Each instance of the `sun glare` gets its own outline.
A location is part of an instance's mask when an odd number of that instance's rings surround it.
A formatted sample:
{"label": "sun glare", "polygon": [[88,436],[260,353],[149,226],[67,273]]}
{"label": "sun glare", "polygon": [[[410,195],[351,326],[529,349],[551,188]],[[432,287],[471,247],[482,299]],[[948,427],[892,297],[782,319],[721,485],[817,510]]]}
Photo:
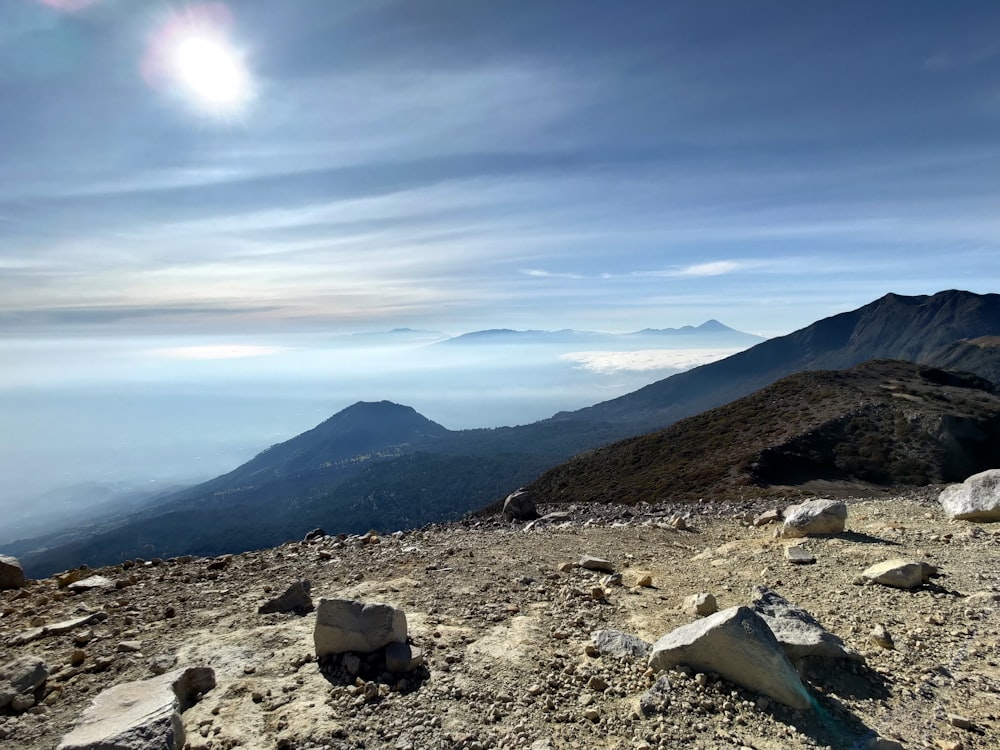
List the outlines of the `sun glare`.
{"label": "sun glare", "polygon": [[199,35],[192,35],[179,40],[174,51],[174,64],[178,82],[202,105],[210,109],[227,110],[240,109],[249,98],[249,78],[245,68],[235,51],[223,40]]}
{"label": "sun glare", "polygon": [[231,40],[228,33],[232,23],[231,13],[225,5],[214,3],[190,7],[166,20],[153,37],[143,65],[144,78],[155,88],[164,89],[178,96],[193,110],[216,117],[234,117],[243,113],[253,98],[253,81],[244,59],[244,54]]}

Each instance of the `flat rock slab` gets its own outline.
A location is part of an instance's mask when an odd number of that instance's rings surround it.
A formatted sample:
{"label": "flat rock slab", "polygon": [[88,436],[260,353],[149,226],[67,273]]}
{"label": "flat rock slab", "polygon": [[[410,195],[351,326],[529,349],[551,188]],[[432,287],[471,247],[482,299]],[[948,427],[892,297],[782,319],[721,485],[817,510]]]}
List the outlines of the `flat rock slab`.
{"label": "flat rock slab", "polygon": [[22,645],[37,639],[48,636],[64,634],[77,628],[103,621],[109,617],[105,612],[95,612],[81,617],[45,625],[23,632],[14,638],[13,645]]}
{"label": "flat rock slab", "polygon": [[18,559],[14,557],[6,555],[0,555],[0,590],[23,588],[26,584],[26,579],[21,565]]}
{"label": "flat rock slab", "polygon": [[103,576],[97,575],[93,575],[68,584],[66,588],[72,592],[80,593],[96,589],[110,588],[114,586],[114,582]]}
{"label": "flat rock slab", "polygon": [[781,534],[786,537],[799,537],[815,535],[828,535],[842,533],[845,528],[847,516],[847,506],[843,501],[824,499],[816,499],[788,507],[784,514],[785,521]]}
{"label": "flat rock slab", "polygon": [[701,671],[718,673],[723,678],[798,710],[809,709],[813,702],[781,646],[764,620],[748,607],[733,607],[676,629],[660,638],[653,646],[648,662],[652,670],[663,671],[682,664]]}
{"label": "flat rock slab", "polygon": [[593,571],[614,572],[614,566],[612,562],[606,559],[583,554],[577,563],[578,567]]}
{"label": "flat rock slab", "polygon": [[315,649],[318,657],[349,652],[371,653],[394,642],[405,643],[407,638],[407,621],[403,611],[385,603],[367,603],[355,600],[341,599],[320,599],[314,634]]}
{"label": "flat rock slab", "polygon": [[992,469],[971,476],[962,483],[948,486],[939,494],[939,502],[947,516],[952,519],[982,522],[1000,522],[1000,469]]}
{"label": "flat rock slab", "polygon": [[592,632],[591,637],[594,644],[601,653],[620,658],[647,658],[652,648],[652,644],[636,636],[614,630],[598,630]]}
{"label": "flat rock slab", "polygon": [[215,686],[214,670],[203,667],[178,670],[148,680],[120,683],[99,694],[79,719],[75,728],[63,738],[57,750],[179,750],[184,747],[185,735],[180,713],[195,702],[199,694],[203,694]]}
{"label": "flat rock slab", "polygon": [[924,564],[918,561],[903,559],[892,559],[869,567],[861,574],[861,578],[865,581],[896,588],[905,589],[916,589],[924,582]]}
{"label": "flat rock slab", "polygon": [[789,603],[784,597],[764,586],[755,586],[752,591],[751,607],[765,622],[790,659],[794,661],[806,657],[817,657],[829,659],[844,659],[861,662],[865,660],[863,656],[851,649],[837,636],[823,628],[810,613]]}

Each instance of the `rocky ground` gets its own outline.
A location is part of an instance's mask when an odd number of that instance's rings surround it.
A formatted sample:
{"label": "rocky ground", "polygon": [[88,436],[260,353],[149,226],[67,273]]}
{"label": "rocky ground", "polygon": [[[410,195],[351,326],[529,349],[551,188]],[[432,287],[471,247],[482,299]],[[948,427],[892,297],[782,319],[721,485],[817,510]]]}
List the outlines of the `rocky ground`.
{"label": "rocky ground", "polygon": [[[0,746],[27,750],[56,747],[94,696],[110,686],[180,666],[210,666],[218,684],[183,714],[190,750],[241,748],[700,748],[891,747],[984,750],[1000,744],[1000,526],[946,520],[930,490],[904,497],[850,500],[847,533],[802,541],[774,538],[775,526],[753,527],[746,520],[765,508],[684,505],[690,528],[681,531],[669,522],[679,508],[650,505],[570,509],[566,518],[530,525],[483,519],[378,538],[318,539],[228,558],[139,561],[94,571],[112,581],[108,587],[73,594],[54,578],[0,593],[0,663],[25,655],[41,656],[51,672],[32,709],[0,715]],[[642,659],[614,658],[592,646],[591,631],[611,628],[652,640],[695,618],[680,608],[685,597],[700,592],[714,593],[720,608],[748,603],[753,584],[766,584],[809,613],[866,658],[864,663],[806,664],[805,678],[816,704],[811,711],[794,711],[709,674],[672,670],[657,713],[647,717],[639,709],[640,698],[656,679]],[[313,598],[342,597],[390,603],[406,611],[411,640],[425,652],[426,665],[401,678],[372,673],[357,681],[336,662],[319,664],[313,654],[314,614],[258,614],[257,607],[298,579],[310,579]],[[913,591],[855,583],[860,572],[873,563],[901,556],[937,565],[942,575]],[[64,633],[30,636],[33,629],[99,612],[108,616]],[[584,553],[610,559],[622,582],[573,565]],[[817,559],[812,565],[787,562],[784,547],[800,543]],[[881,646],[870,634],[882,626]]]}

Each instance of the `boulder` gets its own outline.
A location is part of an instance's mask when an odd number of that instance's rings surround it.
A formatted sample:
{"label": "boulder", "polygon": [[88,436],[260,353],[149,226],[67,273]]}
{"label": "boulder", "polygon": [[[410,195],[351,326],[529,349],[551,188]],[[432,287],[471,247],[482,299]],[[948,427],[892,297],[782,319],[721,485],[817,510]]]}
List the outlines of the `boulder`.
{"label": "boulder", "polygon": [[849,648],[839,637],[824,629],[814,617],[806,611],[792,605],[783,597],[776,592],[763,586],[755,586],[752,591],[751,607],[766,623],[790,660],[794,661],[806,657],[817,657],[829,659],[846,659],[854,661],[864,661],[863,656]]}
{"label": "boulder", "polygon": [[718,611],[718,607],[716,599],[712,593],[701,592],[686,597],[682,605],[682,610],[688,615],[701,617],[713,614]]}
{"label": "boulder", "polygon": [[765,621],[748,607],[733,607],[676,629],[660,638],[653,646],[648,663],[653,670],[662,671],[683,664],[700,671],[717,673],[728,680],[798,710],[810,709],[812,702],[796,671]]}
{"label": "boulder", "polygon": [[903,589],[913,589],[919,587],[924,581],[924,568],[922,563],[917,561],[898,558],[873,565],[866,569],[861,575],[862,581]]}
{"label": "boulder", "polygon": [[14,589],[23,588],[26,584],[26,578],[22,567],[17,558],[10,556],[0,554],[0,590]]}
{"label": "boulder", "polygon": [[537,508],[529,493],[520,489],[507,496],[504,502],[502,512],[507,520],[529,521],[538,518]]}
{"label": "boulder", "polygon": [[345,599],[321,599],[317,611],[317,617],[314,633],[315,650],[318,657],[348,652],[371,653],[394,642],[405,643],[407,638],[407,623],[404,611],[383,603],[369,603]]}
{"label": "boulder", "polygon": [[142,681],[119,683],[99,694],[78,720],[73,730],[63,738],[57,750],[179,750],[184,746],[185,734],[180,714],[196,702],[201,695],[216,686],[213,669],[202,667],[182,669]]}
{"label": "boulder", "polygon": [[591,637],[594,644],[601,654],[622,658],[647,658],[653,645],[636,636],[613,630],[598,630],[592,632]]}
{"label": "boulder", "polygon": [[1000,521],[1000,469],[991,469],[969,477],[962,483],[948,486],[939,494],[939,501],[948,517],[953,519],[983,522],[993,522]]}
{"label": "boulder", "polygon": [[844,531],[847,517],[847,507],[844,502],[826,499],[815,499],[796,505],[789,506],[784,513],[784,522],[782,533],[783,537],[801,537],[805,536],[837,534]]}
{"label": "boulder", "polygon": [[302,616],[313,611],[314,607],[310,594],[311,584],[309,580],[299,580],[292,584],[279,596],[271,599],[257,609],[259,614],[278,613],[294,613]]}
{"label": "boulder", "polygon": [[[19,696],[30,696],[47,680],[49,673],[48,667],[42,659],[34,656],[22,656],[0,665],[0,710],[15,703]],[[33,696],[30,702],[34,704]]]}

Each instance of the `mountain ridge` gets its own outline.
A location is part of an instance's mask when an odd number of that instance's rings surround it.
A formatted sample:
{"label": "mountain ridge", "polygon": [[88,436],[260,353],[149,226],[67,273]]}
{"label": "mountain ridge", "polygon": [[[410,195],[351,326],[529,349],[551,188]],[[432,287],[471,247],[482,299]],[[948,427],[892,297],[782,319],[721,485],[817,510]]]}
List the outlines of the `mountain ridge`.
{"label": "mountain ridge", "polygon": [[[768,340],[727,358],[657,382],[622,397],[518,427],[451,431],[417,414],[411,407],[384,404],[377,408],[400,419],[404,430],[377,429],[378,439],[351,442],[344,431],[324,442],[323,433],[349,422],[352,415],[337,414],[303,434],[267,450],[231,472],[172,497],[154,509],[133,516],[116,528],[102,527],[74,538],[25,540],[15,551],[29,565],[44,565],[54,569],[121,555],[168,556],[190,552],[190,527],[205,527],[205,546],[198,546],[199,554],[215,554],[277,544],[317,525],[344,531],[362,531],[377,520],[380,530],[433,520],[436,507],[441,521],[488,504],[582,451],[666,427],[681,419],[740,398],[794,372],[849,367],[874,357],[891,359],[906,354],[931,367],[945,355],[950,367],[988,377],[1000,371],[1000,348],[988,343],[1000,335],[1000,296],[951,291],[916,297],[888,295],[857,310],[832,316],[783,337]],[[157,518],[170,516],[170,522],[158,525]],[[378,515],[388,507],[393,513]]]}

